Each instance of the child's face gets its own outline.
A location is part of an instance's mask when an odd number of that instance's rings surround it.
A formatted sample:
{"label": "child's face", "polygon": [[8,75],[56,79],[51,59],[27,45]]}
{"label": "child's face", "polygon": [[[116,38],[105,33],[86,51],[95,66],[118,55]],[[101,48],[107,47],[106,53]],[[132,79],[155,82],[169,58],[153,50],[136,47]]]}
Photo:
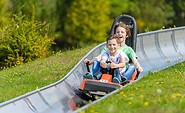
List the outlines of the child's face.
{"label": "child's face", "polygon": [[111,54],[112,54],[116,53],[119,47],[119,45],[117,41],[115,40],[117,39],[111,39],[113,40],[108,40],[107,44],[107,48],[108,48]]}
{"label": "child's face", "polygon": [[116,34],[118,35],[120,43],[121,42],[122,42],[126,40],[126,35],[127,37],[126,30],[126,29],[122,27],[117,27],[116,30]]}

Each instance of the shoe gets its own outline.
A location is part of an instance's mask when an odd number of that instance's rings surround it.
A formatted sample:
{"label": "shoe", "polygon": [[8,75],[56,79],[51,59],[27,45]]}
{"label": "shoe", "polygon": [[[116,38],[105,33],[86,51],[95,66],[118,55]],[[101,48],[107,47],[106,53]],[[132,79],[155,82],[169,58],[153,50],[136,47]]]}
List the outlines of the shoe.
{"label": "shoe", "polygon": [[125,78],[127,77],[121,76],[121,78],[122,82],[120,84],[124,86],[126,84],[130,82]]}
{"label": "shoe", "polygon": [[124,86],[126,84],[130,83],[130,82],[126,80],[125,82],[119,83]]}
{"label": "shoe", "polygon": [[126,82],[128,80],[123,76],[121,76],[121,78],[122,82]]}
{"label": "shoe", "polygon": [[116,77],[114,77],[112,81],[115,83],[121,83],[121,81]]}
{"label": "shoe", "polygon": [[94,79],[93,75],[89,73],[89,74],[86,75],[86,78],[90,79]]}

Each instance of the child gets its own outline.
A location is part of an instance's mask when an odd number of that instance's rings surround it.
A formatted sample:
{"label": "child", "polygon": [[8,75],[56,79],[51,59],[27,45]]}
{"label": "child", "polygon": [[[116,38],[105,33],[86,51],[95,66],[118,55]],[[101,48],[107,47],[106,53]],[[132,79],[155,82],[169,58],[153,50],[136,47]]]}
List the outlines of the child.
{"label": "child", "polygon": [[104,52],[101,57],[100,64],[101,67],[103,68],[107,68],[108,66],[107,61],[108,61],[112,62],[110,64],[110,68],[113,69],[114,69],[114,75],[113,82],[120,83],[122,82],[120,81],[119,80],[121,76],[120,75],[125,72],[126,68],[125,65],[126,67],[126,62],[130,61],[129,60],[126,54],[122,51],[118,50],[118,49],[120,46],[119,42],[118,35],[114,34],[115,35],[111,35],[107,38],[106,45],[108,49],[108,51]]}
{"label": "child", "polygon": [[[119,39],[118,37],[120,43],[120,47],[119,50],[124,51],[126,53],[127,57],[131,59],[133,64],[135,65],[130,65],[127,61],[126,66],[126,73],[124,73],[123,72],[122,79],[118,78],[119,80],[120,81],[125,82],[123,81],[126,77],[127,82],[132,76],[132,74],[136,68],[139,73],[140,73],[144,70],[143,69],[140,65],[137,59],[137,57],[133,49],[125,44],[126,39],[130,37],[131,33],[130,34],[130,29],[126,24],[122,23],[118,23],[114,28],[114,33],[118,35]],[[108,49],[107,47],[104,47],[101,53],[101,54],[94,58],[95,60],[94,59],[92,68],[93,74],[93,76],[87,78],[98,79],[100,79],[100,77],[98,73],[99,73],[100,69],[99,67],[100,67],[99,62],[103,53],[109,50]],[[89,59],[85,59],[84,62],[87,63],[85,62],[90,62],[90,60]]]}

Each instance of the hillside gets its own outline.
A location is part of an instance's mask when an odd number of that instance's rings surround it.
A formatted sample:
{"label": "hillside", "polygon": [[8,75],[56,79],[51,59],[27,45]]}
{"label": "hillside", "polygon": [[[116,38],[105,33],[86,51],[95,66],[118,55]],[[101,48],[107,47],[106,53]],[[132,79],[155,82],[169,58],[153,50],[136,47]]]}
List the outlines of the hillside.
{"label": "hillside", "polygon": [[84,45],[84,48],[80,48],[72,50],[68,50],[61,52],[59,52],[53,55],[43,59],[38,60],[25,64],[14,67],[0,71],[0,102],[3,102],[8,100],[26,93],[32,91],[50,84],[55,82],[63,78],[73,67],[73,66],[79,62],[81,58],[82,58],[93,48],[99,44],[92,44],[90,45]]}
{"label": "hillside", "polygon": [[[127,87],[125,87],[115,94],[107,98],[102,101],[91,106],[87,109],[80,112],[95,113],[99,113],[103,112],[112,113],[116,112],[117,113],[132,113],[136,112],[143,113],[168,113],[185,112],[185,103],[184,96],[185,88],[184,90],[185,82],[185,71],[184,66],[185,68],[185,62],[184,62],[177,65],[173,66],[168,69],[153,73],[149,73],[149,74],[138,81],[133,83]],[[0,102],[3,102],[26,93],[50,84],[55,82],[63,78],[73,67],[82,58],[93,48],[98,44],[94,44],[83,47],[85,48],[80,48],[72,50],[67,50],[53,55],[47,58],[42,59],[32,62],[18,66],[4,70],[0,72]]]}
{"label": "hillside", "polygon": [[108,113],[139,113],[184,113],[185,111],[185,87],[184,89],[185,83],[185,62],[179,64],[158,72],[153,73],[149,73],[149,74],[138,81],[133,83],[127,87],[126,87],[122,89],[117,93],[91,106],[87,109],[81,112],[82,113],[101,113],[105,112]]}

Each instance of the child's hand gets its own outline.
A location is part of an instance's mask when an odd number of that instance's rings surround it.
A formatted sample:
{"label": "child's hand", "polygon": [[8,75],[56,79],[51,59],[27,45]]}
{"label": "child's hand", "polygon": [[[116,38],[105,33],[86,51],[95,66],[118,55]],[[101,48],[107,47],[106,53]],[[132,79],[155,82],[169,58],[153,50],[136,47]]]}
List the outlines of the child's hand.
{"label": "child's hand", "polygon": [[91,61],[89,59],[85,59],[84,62],[86,65],[87,63],[91,64]]}
{"label": "child's hand", "polygon": [[103,68],[107,68],[107,63],[105,62],[100,62],[100,66]]}
{"label": "child's hand", "polygon": [[111,69],[117,68],[116,64],[112,62],[110,65]]}

